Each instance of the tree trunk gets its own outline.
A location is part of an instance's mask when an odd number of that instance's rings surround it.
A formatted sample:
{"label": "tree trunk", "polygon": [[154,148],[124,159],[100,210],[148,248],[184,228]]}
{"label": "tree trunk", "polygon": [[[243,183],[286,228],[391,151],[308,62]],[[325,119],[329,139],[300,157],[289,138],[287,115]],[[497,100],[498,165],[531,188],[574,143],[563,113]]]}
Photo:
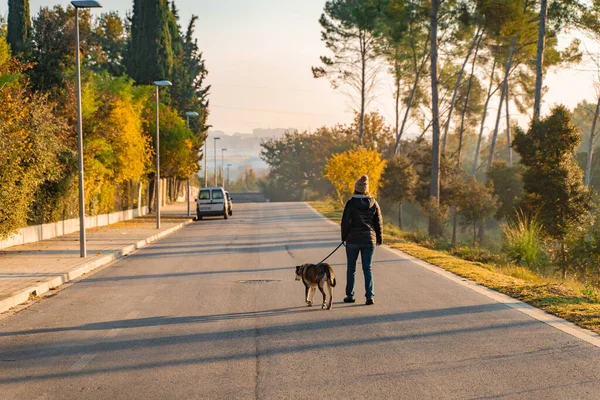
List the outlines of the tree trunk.
{"label": "tree trunk", "polygon": [[150,213],[154,212],[155,208],[156,184],[156,179],[154,175],[153,175],[149,182],[148,195],[149,198],[148,203],[148,209]]}
{"label": "tree trunk", "polygon": [[487,95],[486,100],[484,106],[481,124],[475,154],[472,175],[475,175],[477,168],[483,133],[487,116],[487,111],[493,92],[493,81],[496,65],[496,61],[494,60],[491,73],[489,86]]}
{"label": "tree trunk", "polygon": [[398,210],[399,214],[398,225],[400,230],[404,229],[403,228],[403,203],[401,202],[399,203],[398,204]]}
{"label": "tree trunk", "polygon": [[591,179],[591,171],[593,155],[593,145],[595,137],[596,126],[598,117],[600,112],[600,98],[599,96],[597,103],[592,124],[588,146],[588,150],[587,154],[584,181],[585,186],[589,187]]}
{"label": "tree trunk", "polygon": [[501,118],[502,112],[502,106],[504,102],[505,97],[508,86],[508,79],[510,72],[511,67],[517,40],[517,36],[513,36],[509,57],[506,64],[505,72],[499,105],[498,108],[498,112],[494,131],[492,136],[492,140],[490,148],[490,152],[488,160],[488,172],[491,167],[493,163],[494,159],[495,146]]}
{"label": "tree trunk", "polygon": [[361,31],[360,35],[361,57],[361,97],[360,120],[358,145],[362,145],[363,136],[364,130],[364,120],[366,100],[365,98],[366,94],[366,46],[364,32]]}
{"label": "tree trunk", "polygon": [[565,280],[566,280],[567,276],[566,257],[565,245],[564,242],[561,242],[560,246],[561,250],[561,257],[562,263],[561,261],[562,279]]}
{"label": "tree trunk", "polygon": [[[438,0],[432,0],[431,5],[431,61],[432,111],[432,168],[431,177],[430,196],[438,205],[440,200],[440,159],[441,155],[440,148],[439,104],[438,91],[438,64],[437,29],[438,5]],[[435,236],[439,235],[440,231],[439,222],[434,220],[438,219],[430,216],[429,223],[429,234]]]}
{"label": "tree trunk", "polygon": [[538,35],[538,39],[536,59],[536,73],[535,94],[534,111],[533,120],[539,120],[541,111],[541,96],[543,81],[543,64],[545,44],[547,13],[547,0],[540,0],[539,28]]}
{"label": "tree trunk", "polygon": [[[397,154],[399,147],[401,138],[404,132],[405,127],[409,116],[412,105],[421,76],[421,72],[426,63],[429,58],[429,52],[424,56],[422,61],[420,65],[417,65],[416,49],[414,49],[413,54],[413,65],[415,69],[415,79],[407,103],[406,108],[401,126],[398,135],[396,136],[396,140],[394,148],[394,155]],[[426,40],[424,48],[428,42]]]}
{"label": "tree trunk", "polygon": [[454,247],[455,245],[456,247],[457,239],[457,212],[456,207],[453,207],[453,212],[452,210],[453,218],[452,237],[451,245]]}
{"label": "tree trunk", "polygon": [[[461,117],[461,122],[459,134],[459,146],[457,152],[457,165],[460,166],[461,162],[461,157],[463,141],[464,130],[464,126],[466,111],[467,110],[470,97],[475,70],[476,63],[479,49],[484,33],[482,29],[476,46],[475,53],[473,59],[471,73],[469,79],[467,91],[465,98],[465,101]],[[452,229],[455,230],[455,225]]]}
{"label": "tree trunk", "polygon": [[140,182],[138,184],[138,216],[142,216],[142,200],[143,188],[143,184],[144,183]]}
{"label": "tree trunk", "polygon": [[400,72],[400,68],[398,58],[399,56],[397,47],[394,54],[394,61],[395,83],[396,92],[395,95],[395,129],[396,143],[392,157],[395,155],[397,147],[399,143],[400,133],[399,129],[400,127],[400,99],[401,95],[400,90],[400,86],[402,79]]}
{"label": "tree trunk", "polygon": [[[468,85],[463,111],[461,117],[461,124],[459,136],[459,143],[457,153],[457,167],[460,167],[461,163],[461,157],[463,141],[464,129],[464,123],[466,111],[468,105],[475,69],[479,47],[483,36],[483,32],[482,30],[478,39],[473,59],[471,72]],[[452,236],[452,247],[456,246],[457,242],[457,210],[455,205],[453,208]]]}
{"label": "tree trunk", "polygon": [[505,99],[506,119],[507,150],[507,159],[509,167],[512,167],[513,165],[512,143],[511,132],[510,120],[509,103],[509,98],[508,81],[506,85],[507,90],[506,91]]}
{"label": "tree trunk", "polygon": [[450,106],[444,130],[442,146],[442,153],[444,153],[446,148],[447,138],[448,133],[452,115],[455,103],[459,88],[462,82],[462,77],[467,64],[470,57],[475,47],[479,41],[479,35],[482,27],[478,27],[476,34],[473,39],[469,48],[467,55],[464,60],[461,68],[454,88],[452,97],[450,102]]}

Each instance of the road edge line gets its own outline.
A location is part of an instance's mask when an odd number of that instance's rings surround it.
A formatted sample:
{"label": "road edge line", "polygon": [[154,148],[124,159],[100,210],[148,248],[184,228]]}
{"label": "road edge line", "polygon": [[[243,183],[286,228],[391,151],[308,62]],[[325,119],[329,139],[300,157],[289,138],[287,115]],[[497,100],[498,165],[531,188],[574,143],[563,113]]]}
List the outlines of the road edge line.
{"label": "road edge line", "polygon": [[[409,255],[397,249],[391,247],[387,245],[381,246],[402,258],[412,261],[417,265],[462,286],[487,297],[499,303],[503,304],[532,318],[561,331],[586,342],[596,347],[600,347],[600,335],[590,330],[580,327],[573,323],[544,311],[533,306],[484,286],[420,259]],[[305,203],[313,212],[338,228],[340,226],[322,214],[309,204]]]}
{"label": "road edge line", "polygon": [[70,271],[56,275],[36,285],[28,287],[14,292],[5,299],[0,300],[0,314],[4,313],[15,307],[25,303],[33,296],[39,296],[66,283],[70,282],[96,269],[126,256],[131,253],[178,231],[194,221],[190,219],[166,230],[152,235],[145,239],[140,240],[133,244],[127,245],[119,250],[88,262],[86,262]]}

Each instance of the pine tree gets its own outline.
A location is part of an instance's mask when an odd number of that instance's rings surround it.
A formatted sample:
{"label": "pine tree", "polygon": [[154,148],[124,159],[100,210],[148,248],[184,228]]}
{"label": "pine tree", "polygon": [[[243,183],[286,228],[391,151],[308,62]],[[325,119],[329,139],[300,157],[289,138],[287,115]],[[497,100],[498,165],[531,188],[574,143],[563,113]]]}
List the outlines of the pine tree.
{"label": "pine tree", "polygon": [[170,79],[173,68],[173,52],[170,25],[171,12],[167,0],[134,0],[131,22],[131,36],[128,48],[126,66],[129,75],[139,84],[148,84],[156,80]]}
{"label": "pine tree", "polygon": [[343,84],[348,85],[360,116],[358,140],[358,145],[362,145],[362,140],[364,129],[364,117],[369,103],[373,98],[379,70],[377,60],[380,56],[381,50],[381,44],[376,33],[377,18],[380,13],[379,4],[370,0],[328,0],[325,5],[324,12],[319,21],[322,28],[321,39],[325,44],[326,48],[333,53],[333,58],[326,56],[320,56],[321,65],[317,67],[312,67],[313,77],[318,78],[327,77],[335,89]]}
{"label": "pine tree", "polygon": [[8,3],[9,8],[8,19],[8,24],[7,41],[11,47],[11,50],[14,55],[27,54],[29,49],[29,45],[31,30],[31,25],[29,0],[9,0]]}

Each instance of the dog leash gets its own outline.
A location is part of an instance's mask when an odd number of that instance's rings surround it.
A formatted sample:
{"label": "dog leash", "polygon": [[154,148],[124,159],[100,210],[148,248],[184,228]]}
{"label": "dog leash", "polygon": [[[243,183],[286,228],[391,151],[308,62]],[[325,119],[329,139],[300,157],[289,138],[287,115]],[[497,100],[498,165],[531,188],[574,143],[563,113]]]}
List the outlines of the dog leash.
{"label": "dog leash", "polygon": [[343,245],[344,245],[344,242],[342,241],[327,257],[317,264],[315,265],[320,265],[326,261],[328,259]]}

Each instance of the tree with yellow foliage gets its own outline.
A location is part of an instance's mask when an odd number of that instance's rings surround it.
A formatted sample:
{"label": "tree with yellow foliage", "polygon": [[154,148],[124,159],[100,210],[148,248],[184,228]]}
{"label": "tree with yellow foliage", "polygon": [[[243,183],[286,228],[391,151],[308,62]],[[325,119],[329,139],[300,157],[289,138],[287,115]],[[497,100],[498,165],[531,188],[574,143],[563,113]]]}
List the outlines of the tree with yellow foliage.
{"label": "tree with yellow foliage", "polygon": [[27,225],[30,215],[30,209],[36,192],[45,181],[53,180],[60,172],[62,168],[59,156],[65,149],[58,139],[64,128],[64,122],[53,115],[53,108],[44,95],[30,93],[27,89],[27,80],[23,73],[26,67],[10,54],[9,48],[4,38],[4,33],[0,26],[0,240],[7,237],[19,228]]}
{"label": "tree with yellow foliage", "polygon": [[370,195],[376,198],[380,183],[382,174],[386,164],[379,152],[362,147],[358,147],[332,156],[328,161],[325,167],[324,176],[331,182],[334,187],[338,201],[342,204],[352,195],[354,184],[357,178],[363,175],[368,175],[370,184]]}

